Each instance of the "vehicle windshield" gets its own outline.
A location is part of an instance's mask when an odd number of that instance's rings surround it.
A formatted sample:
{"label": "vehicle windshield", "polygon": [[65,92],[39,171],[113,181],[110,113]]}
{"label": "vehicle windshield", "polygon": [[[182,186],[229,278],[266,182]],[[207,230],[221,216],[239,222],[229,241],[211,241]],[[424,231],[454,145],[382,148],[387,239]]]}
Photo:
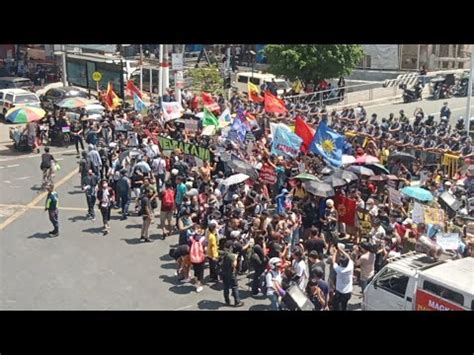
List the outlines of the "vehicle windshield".
{"label": "vehicle windshield", "polygon": [[275,81],[277,88],[277,89],[281,89],[286,90],[290,88],[290,87],[288,83],[289,82],[283,81]]}
{"label": "vehicle windshield", "polygon": [[77,97],[88,98],[88,94],[82,91],[77,90],[73,90],[65,93],[65,97]]}
{"label": "vehicle windshield", "polygon": [[39,102],[38,98],[34,95],[20,95],[15,97],[15,104],[35,104],[39,103]]}
{"label": "vehicle windshield", "polygon": [[15,82],[15,86],[18,88],[23,88],[32,86],[32,82],[29,80],[20,80],[22,81],[17,81]]}

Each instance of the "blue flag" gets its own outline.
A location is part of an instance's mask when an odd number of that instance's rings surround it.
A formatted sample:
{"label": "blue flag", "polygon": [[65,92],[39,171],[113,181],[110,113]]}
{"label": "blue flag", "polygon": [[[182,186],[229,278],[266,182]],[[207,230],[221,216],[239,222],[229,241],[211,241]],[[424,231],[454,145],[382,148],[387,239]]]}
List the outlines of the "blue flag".
{"label": "blue flag", "polygon": [[235,136],[239,141],[244,142],[246,133],[248,129],[248,128],[241,120],[236,118],[233,123],[230,129],[229,135],[231,140]]}
{"label": "blue flag", "polygon": [[329,127],[327,125],[327,121],[323,120],[320,124],[314,137],[310,145],[310,151],[318,154],[333,166],[337,167],[341,166],[342,162],[342,153],[345,141],[345,136],[337,133]]}
{"label": "blue flag", "polygon": [[285,129],[286,128],[278,127],[274,135],[272,145],[272,153],[278,155],[284,156],[295,157],[299,154],[301,145],[303,141],[301,138],[292,132]]}
{"label": "blue flag", "polygon": [[134,110],[138,112],[141,112],[146,111],[148,107],[143,101],[137,94],[134,94]]}

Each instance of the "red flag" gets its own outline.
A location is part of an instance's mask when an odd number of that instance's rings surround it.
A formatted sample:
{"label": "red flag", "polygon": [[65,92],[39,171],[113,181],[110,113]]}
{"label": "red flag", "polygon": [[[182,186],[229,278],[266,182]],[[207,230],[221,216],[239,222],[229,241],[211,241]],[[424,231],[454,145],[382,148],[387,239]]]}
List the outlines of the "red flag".
{"label": "red flag", "polygon": [[336,195],[335,202],[338,213],[339,219],[338,217],[339,222],[343,222],[348,226],[355,226],[356,208],[356,201],[341,195]]}
{"label": "red flag", "polygon": [[211,112],[220,111],[219,105],[217,104],[209,93],[202,92],[201,96],[204,104],[204,107],[211,111]]}
{"label": "red flag", "polygon": [[265,105],[265,111],[267,112],[280,113],[285,113],[288,111],[284,104],[283,100],[275,96],[268,91],[265,91],[264,101]]}
{"label": "red flag", "polygon": [[295,121],[295,134],[299,136],[299,137],[303,139],[303,142],[300,148],[301,151],[305,153],[309,150],[310,145],[314,137],[315,131],[315,130],[306,123],[302,118],[298,116]]}
{"label": "red flag", "polygon": [[194,110],[198,108],[199,104],[199,98],[197,95],[193,97],[191,101],[191,109]]}
{"label": "red flag", "polygon": [[141,99],[142,99],[142,95],[141,91],[137,88],[133,81],[134,80],[128,80],[126,88],[129,92],[131,97],[132,96],[133,97],[135,93]]}

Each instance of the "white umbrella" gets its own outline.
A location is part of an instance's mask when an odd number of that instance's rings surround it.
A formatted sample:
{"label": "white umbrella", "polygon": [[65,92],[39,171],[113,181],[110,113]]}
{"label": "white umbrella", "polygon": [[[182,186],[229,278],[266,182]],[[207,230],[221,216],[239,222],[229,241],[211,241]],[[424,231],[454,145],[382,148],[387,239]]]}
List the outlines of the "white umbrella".
{"label": "white umbrella", "polygon": [[342,155],[342,165],[346,165],[355,163],[356,162],[356,158],[354,156],[348,155]]}
{"label": "white umbrella", "polygon": [[248,175],[240,173],[233,175],[223,180],[222,183],[225,186],[229,186],[241,183],[248,179],[249,177]]}

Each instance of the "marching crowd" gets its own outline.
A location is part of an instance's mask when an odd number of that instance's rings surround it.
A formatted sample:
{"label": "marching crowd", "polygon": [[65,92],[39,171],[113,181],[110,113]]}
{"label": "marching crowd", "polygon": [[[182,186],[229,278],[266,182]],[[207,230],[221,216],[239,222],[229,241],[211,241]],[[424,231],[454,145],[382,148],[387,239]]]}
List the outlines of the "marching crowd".
{"label": "marching crowd", "polygon": [[[158,104],[141,113],[130,107],[121,106],[108,112],[98,121],[89,120],[85,112],[74,122],[69,122],[64,111],[50,112],[46,120],[53,126],[62,120],[70,126],[78,156],[81,182],[88,208],[88,218],[95,219],[95,206],[100,207],[104,236],[112,231],[110,221],[111,209],[118,208],[124,220],[131,214],[142,216],[141,241],[150,243],[155,223],[161,239],[170,238],[178,244],[168,252],[177,262],[177,276],[182,283],[194,282],[198,293],[206,285],[222,281],[226,305],[243,306],[239,293],[240,275],[250,275],[252,296],[262,295],[269,298],[272,310],[288,309],[285,300],[290,289],[296,287],[307,296],[316,310],[346,310],[356,283],[363,290],[372,277],[391,257],[415,250],[418,239],[424,235],[435,241],[438,232],[460,232],[460,249],[453,251],[458,258],[474,254],[473,236],[468,232],[468,217],[441,221],[439,225],[415,223],[412,213],[414,198],[403,195],[398,204],[391,200],[389,187],[398,191],[407,186],[419,186],[431,192],[434,198],[447,191],[456,196],[460,193],[474,197],[474,179],[465,167],[449,173],[442,164],[442,154],[455,154],[467,166],[473,153],[471,140],[466,133],[462,118],[453,127],[449,123],[451,113],[446,103],[441,110],[440,119],[425,115],[420,107],[411,115],[402,111],[380,119],[376,114],[369,116],[363,106],[331,112],[305,103],[286,102],[282,114],[267,113],[263,102],[253,102],[245,95],[234,93],[230,100],[214,96],[216,106],[213,110],[221,113],[227,110],[251,132],[251,138],[228,134],[201,135],[204,128],[201,119],[196,130],[189,130],[176,120],[165,120]],[[343,156],[355,158],[336,167],[314,151],[300,151],[292,157],[272,154],[272,124],[293,125],[297,118],[316,131],[323,122],[344,137]],[[211,158],[200,163],[185,149],[164,150],[159,143],[159,136],[208,149]],[[185,92],[183,98],[184,115],[190,120],[203,109],[193,94]],[[47,207],[55,229],[50,234],[58,235],[57,195],[50,184]],[[348,223],[338,202],[341,197],[355,202],[354,216]],[[43,156],[42,170],[54,168],[54,159],[47,151]],[[261,178],[264,169],[270,170],[271,179]],[[169,90],[164,101],[174,101],[174,94]],[[318,190],[320,181],[331,188]],[[363,159],[368,156],[376,159],[370,162]],[[348,166],[357,167],[349,172]]]}

